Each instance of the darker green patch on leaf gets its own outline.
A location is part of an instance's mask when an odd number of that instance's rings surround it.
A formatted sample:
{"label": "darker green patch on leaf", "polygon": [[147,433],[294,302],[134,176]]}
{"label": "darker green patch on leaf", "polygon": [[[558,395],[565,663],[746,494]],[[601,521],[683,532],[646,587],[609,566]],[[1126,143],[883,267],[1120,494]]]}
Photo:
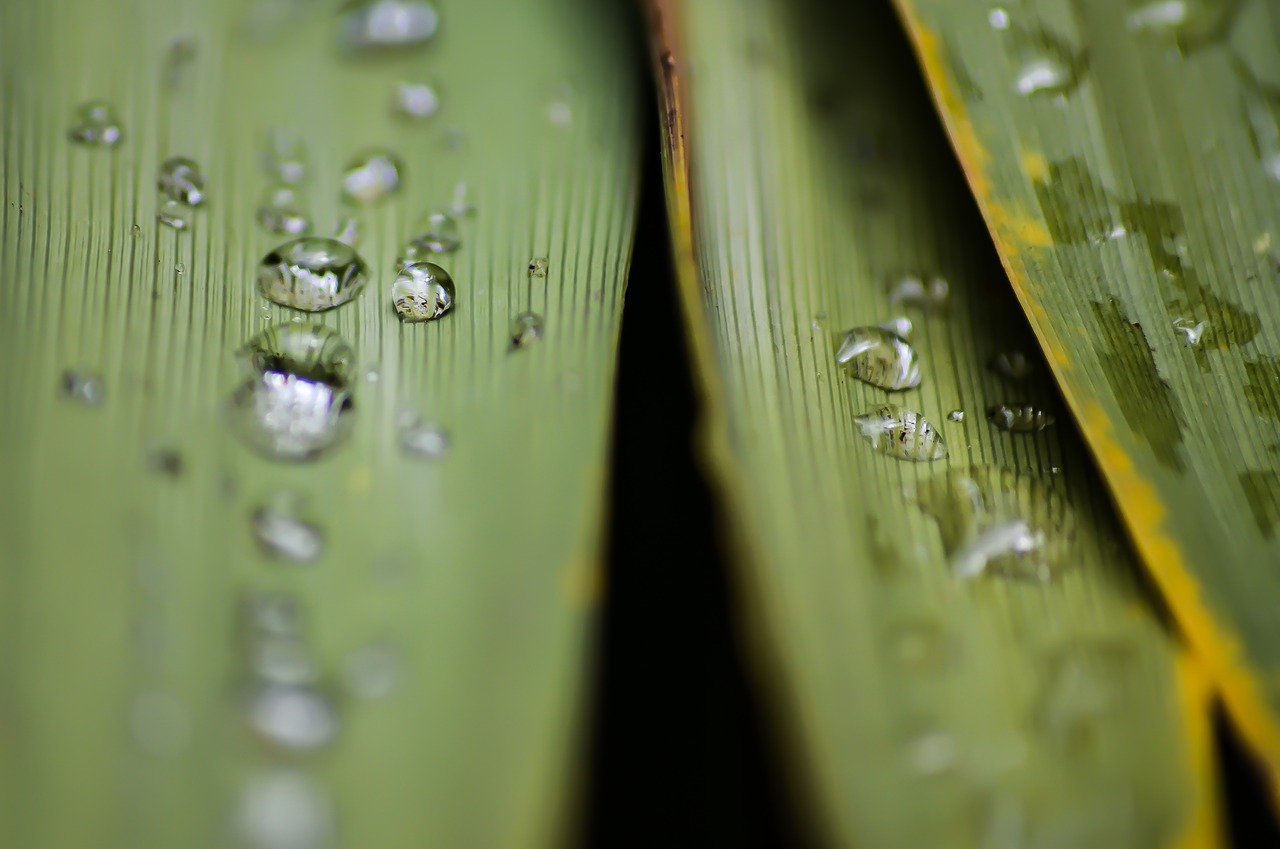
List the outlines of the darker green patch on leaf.
{"label": "darker green patch on leaf", "polygon": [[1248,379],[1245,390],[1250,403],[1256,413],[1280,422],[1280,359],[1269,355],[1262,355],[1257,360],[1244,362],[1245,368]]}
{"label": "darker green patch on leaf", "polygon": [[1273,470],[1249,471],[1240,474],[1240,483],[1260,531],[1267,539],[1273,536],[1276,522],[1280,520],[1280,472]]}

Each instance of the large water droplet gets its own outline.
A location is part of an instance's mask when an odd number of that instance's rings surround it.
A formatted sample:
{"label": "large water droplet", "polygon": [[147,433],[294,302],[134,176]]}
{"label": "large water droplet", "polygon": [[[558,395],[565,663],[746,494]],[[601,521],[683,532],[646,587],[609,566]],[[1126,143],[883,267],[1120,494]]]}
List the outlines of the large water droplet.
{"label": "large water droplet", "polygon": [[285,243],[267,254],[260,262],[257,277],[259,289],[266,298],[280,305],[311,312],[322,311],[347,303],[361,293],[367,281],[367,268],[364,262],[350,246],[334,239],[318,237],[305,237]]}
{"label": "large water droplet", "polygon": [[541,340],[544,334],[544,321],[537,313],[526,312],[520,314],[513,318],[510,329],[511,343],[511,350],[517,350],[526,348]]}
{"label": "large water droplet", "polygon": [[319,558],[323,551],[324,543],[323,533],[319,528],[296,515],[293,500],[280,498],[271,504],[259,507],[252,516],[253,536],[263,551],[272,556],[302,563],[311,562]]}
{"label": "large water droplet", "polygon": [[1050,414],[1035,406],[1026,404],[1001,404],[989,406],[986,411],[988,419],[992,424],[1001,430],[1012,433],[1027,433],[1041,431],[1054,424],[1055,418]]}
{"label": "large water droplet", "polygon": [[257,686],[250,694],[246,709],[246,719],[252,729],[265,740],[282,748],[301,751],[320,749],[330,743],[338,732],[338,715],[329,698],[314,687],[267,683]]}
{"label": "large water droplet", "polygon": [[332,800],[309,778],[301,772],[285,771],[253,777],[235,807],[234,828],[245,849],[326,849],[336,842],[337,830]]}
{"label": "large water droplet", "polygon": [[129,710],[129,727],[135,743],[148,754],[159,757],[172,757],[182,753],[187,746],[190,734],[190,718],[184,703],[172,694],[161,691],[144,691],[135,696]]}
{"label": "large water droplet", "polygon": [[364,3],[344,16],[341,23],[341,40],[344,47],[351,51],[358,51],[417,46],[429,40],[437,30],[439,23],[437,11],[433,5],[423,0],[373,0]]}
{"label": "large water droplet", "polygon": [[321,326],[284,323],[257,335],[240,353],[249,375],[232,397],[231,414],[236,431],[246,442],[270,458],[282,460],[308,460],[340,442],[350,431],[353,405],[350,388],[355,366],[354,352],[334,330]]}
{"label": "large water droplet", "polygon": [[403,667],[403,656],[396,646],[385,643],[372,643],[354,649],[348,653],[344,660],[343,679],[347,690],[356,698],[367,700],[384,698],[392,694],[398,685]]}
{"label": "large water droplet", "polygon": [[913,461],[931,461],[941,459],[946,456],[947,450],[940,434],[920,413],[896,405],[888,404],[853,419],[861,436],[868,441],[877,452],[897,459]]}
{"label": "large water droplet", "polygon": [[845,366],[847,372],[860,380],[883,389],[894,391],[913,388],[919,385],[921,380],[920,368],[914,348],[906,340],[895,334],[877,327],[859,327],[848,331],[843,338],[835,356],[836,362]]}
{"label": "large water droplet", "polygon": [[157,187],[171,199],[187,206],[197,206],[205,202],[204,179],[196,162],[184,157],[171,157],[163,162],[157,178]]}
{"label": "large water droplet", "polygon": [[459,228],[456,219],[447,213],[433,212],[428,215],[422,230],[410,239],[401,253],[400,261],[404,264],[429,260],[433,254],[455,252],[460,246]]}
{"label": "large water droplet", "polygon": [[63,372],[62,379],[62,390],[65,397],[87,405],[94,406],[100,405],[105,398],[105,383],[101,376],[81,371],[68,370]]}
{"label": "large water droplet", "polygon": [[178,201],[168,199],[162,201],[156,212],[156,220],[176,230],[186,229],[190,222],[191,208]]}
{"label": "large water droplet", "polygon": [[343,197],[348,203],[371,204],[380,201],[400,188],[403,165],[395,154],[383,149],[373,149],[362,153],[350,162],[345,171],[342,180]]}
{"label": "large water droplet", "polygon": [[69,131],[69,138],[73,141],[89,146],[114,147],[122,139],[122,129],[113,107],[108,103],[101,101],[91,101],[83,104],[76,109],[76,121]]}
{"label": "large water droplet", "polygon": [[395,110],[404,117],[421,120],[432,116],[439,110],[439,99],[434,89],[426,83],[400,82],[395,85],[393,102]]}
{"label": "large water droplet", "polygon": [[276,187],[269,190],[257,209],[256,218],[260,225],[269,231],[281,235],[301,236],[311,229],[310,218],[301,204],[297,191],[288,187]]}
{"label": "large water droplet", "polygon": [[436,264],[428,262],[416,262],[404,266],[393,283],[391,289],[392,304],[398,317],[404,322],[421,322],[437,319],[453,308],[456,293],[454,285],[449,273]]}

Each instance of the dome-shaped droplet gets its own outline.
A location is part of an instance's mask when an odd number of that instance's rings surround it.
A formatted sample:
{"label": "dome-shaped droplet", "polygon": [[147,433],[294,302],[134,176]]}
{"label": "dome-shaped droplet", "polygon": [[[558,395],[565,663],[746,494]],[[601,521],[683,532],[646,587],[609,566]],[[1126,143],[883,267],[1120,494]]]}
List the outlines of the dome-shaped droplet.
{"label": "dome-shaped droplet", "polygon": [[396,84],[393,90],[393,104],[396,112],[405,117],[413,119],[425,119],[435,114],[439,108],[439,99],[434,89],[426,83],[402,82]]}
{"label": "dome-shaped droplet", "polygon": [[448,432],[436,424],[424,421],[415,413],[410,412],[400,418],[400,445],[407,454],[430,460],[439,460],[446,456],[449,451],[451,442]]}
{"label": "dome-shaped droplet", "polygon": [[519,350],[530,346],[541,340],[544,334],[544,321],[537,313],[526,312],[520,314],[513,318],[510,329],[511,343],[512,350]]}
{"label": "dome-shaped droplet", "polygon": [[368,204],[377,202],[400,189],[403,165],[396,155],[385,149],[368,150],[359,155],[347,166],[342,179],[342,191],[344,199],[349,203]]}
{"label": "dome-shaped droplet", "polygon": [[392,284],[391,295],[393,307],[401,320],[407,322],[420,322],[436,319],[452,309],[455,298],[455,288],[449,273],[436,264],[428,262],[416,262],[404,266]]}
{"label": "dome-shaped droplet", "polygon": [[319,325],[286,323],[269,329],[253,338],[240,353],[247,375],[232,397],[229,411],[236,431],[248,444],[272,459],[293,461],[309,459],[339,443],[350,431],[354,404],[351,391],[356,359],[352,350],[335,331]]}
{"label": "dome-shaped droplet", "polygon": [[275,187],[268,191],[256,210],[256,218],[260,225],[269,231],[281,235],[301,236],[311,230],[311,221],[299,198],[297,190],[287,187]]}
{"label": "dome-shaped droplet", "polygon": [[921,376],[920,367],[914,348],[903,338],[889,331],[876,327],[858,327],[847,332],[836,353],[836,362],[845,366],[849,373],[860,380],[883,389],[894,391],[914,388],[920,384]]}
{"label": "dome-shaped droplet", "polygon": [[337,734],[339,722],[337,712],[329,698],[319,690],[306,686],[266,683],[259,686],[250,694],[246,709],[248,725],[264,740],[281,748],[295,750],[314,750],[326,746]]}
{"label": "dome-shaped droplet", "polygon": [[205,202],[204,179],[197,164],[190,159],[183,157],[171,157],[162,164],[157,180],[158,187],[168,198],[188,206],[197,206]]}
{"label": "dome-shaped droplet", "polygon": [[156,220],[176,230],[186,229],[190,222],[191,208],[178,201],[170,199],[164,199],[160,204],[156,213]]}
{"label": "dome-shaped droplet", "polygon": [[341,40],[344,47],[352,52],[415,46],[423,43],[434,35],[439,25],[438,13],[432,4],[423,0],[373,0],[363,3],[345,15],[341,23]]}
{"label": "dome-shaped droplet", "polygon": [[255,510],[252,519],[252,529],[254,537],[262,550],[270,556],[301,563],[308,563],[320,558],[324,547],[324,536],[320,528],[301,517],[285,499],[278,499],[276,503],[265,505]]}
{"label": "dome-shaped droplet", "polygon": [[897,459],[913,461],[931,461],[941,459],[946,456],[946,448],[941,436],[933,426],[918,412],[891,404],[887,404],[854,419],[861,436],[868,441],[877,452]]}
{"label": "dome-shaped droplet", "polygon": [[67,398],[90,406],[96,406],[101,404],[105,397],[105,382],[100,375],[80,371],[68,370],[62,374],[62,391]]}
{"label": "dome-shaped droplet", "polygon": [[314,312],[326,310],[349,302],[363,290],[368,278],[366,265],[352,247],[335,239],[316,237],[306,237],[288,242],[267,254],[259,264],[257,280],[260,292],[272,302],[295,309]]}
{"label": "dome-shaped droplet", "polygon": [[119,121],[112,106],[104,101],[91,101],[81,105],[76,112],[76,120],[68,132],[71,140],[88,146],[113,147],[122,139],[122,131]]}

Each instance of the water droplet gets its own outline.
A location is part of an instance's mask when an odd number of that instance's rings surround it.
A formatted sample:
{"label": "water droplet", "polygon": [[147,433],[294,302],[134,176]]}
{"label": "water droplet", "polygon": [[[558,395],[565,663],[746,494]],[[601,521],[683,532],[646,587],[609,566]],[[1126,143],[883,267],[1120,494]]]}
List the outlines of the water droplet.
{"label": "water droplet", "polygon": [[178,201],[170,199],[162,202],[156,212],[156,220],[176,230],[184,230],[189,223],[190,208]]}
{"label": "water droplet", "polygon": [[300,204],[298,194],[294,189],[286,187],[277,187],[270,189],[256,210],[256,219],[263,228],[279,235],[301,235],[307,233],[311,227],[310,219]]}
{"label": "water droplet", "polygon": [[932,276],[926,283],[921,277],[914,275],[904,275],[893,281],[887,301],[891,307],[899,303],[927,310],[945,308],[949,297],[949,284],[943,277]]}
{"label": "water droplet", "polygon": [[870,443],[877,452],[897,459],[913,461],[932,461],[946,457],[947,451],[941,436],[931,424],[919,413],[896,405],[886,404],[854,419],[860,435]]}
{"label": "water droplet", "polygon": [[956,409],[949,412],[947,418],[953,422],[963,422],[965,415],[965,411],[958,409]]}
{"label": "water droplet", "polygon": [[1185,318],[1178,318],[1173,321],[1173,326],[1176,332],[1181,333],[1184,338],[1184,344],[1188,347],[1194,347],[1198,345],[1208,323],[1204,321],[1193,322],[1193,320]]}
{"label": "water droplet", "polygon": [[1005,9],[996,7],[989,11],[988,20],[991,27],[1000,30],[1004,30],[1008,28],[1009,24],[1009,17],[1008,13]]}
{"label": "water droplet", "polygon": [[358,218],[354,216],[348,215],[339,220],[335,228],[335,239],[354,248],[360,240],[361,233],[360,222]]}
{"label": "water droplet", "polygon": [[453,308],[456,293],[454,285],[449,273],[436,264],[428,262],[417,262],[404,265],[391,287],[392,304],[398,317],[404,322],[421,322],[437,319]]}
{"label": "water droplet", "polygon": [[403,658],[398,647],[385,643],[373,643],[351,650],[344,659],[343,678],[346,688],[354,697],[365,700],[372,700],[384,698],[392,694],[398,685],[403,670]]}
{"label": "water droplet", "polygon": [[142,229],[140,225],[135,222],[131,227],[132,234],[135,238],[141,236]]}
{"label": "water droplet", "polygon": [[267,254],[260,262],[257,277],[259,290],[265,297],[278,304],[300,310],[313,312],[325,310],[347,303],[360,294],[367,281],[367,268],[364,262],[350,246],[334,239],[318,237],[305,237],[285,243]]}
{"label": "water droplet", "polygon": [[542,257],[535,257],[528,262],[528,274],[530,277],[545,278],[548,270],[548,262],[546,258]]}
{"label": "water droplet", "polygon": [[372,0],[347,13],[341,21],[341,42],[348,51],[362,51],[415,46],[423,44],[435,34],[439,23],[438,14],[433,4],[420,0]]}
{"label": "water droplet", "polygon": [[913,323],[907,316],[899,316],[890,319],[877,325],[878,328],[900,337],[905,340],[910,334],[913,328]]}
{"label": "water droplet", "polygon": [[180,263],[175,263],[174,269],[177,274],[181,275],[185,272],[185,268],[184,264]]}
{"label": "water droplet", "polygon": [[62,392],[68,398],[92,406],[100,405],[105,398],[105,382],[100,376],[85,372],[68,370],[63,372],[62,379]]}
{"label": "water droplet", "polygon": [[405,117],[413,119],[424,119],[432,116],[439,110],[439,99],[434,89],[426,83],[400,82],[394,86],[394,107],[398,113]]}
{"label": "water droplet", "polygon": [[511,350],[519,350],[530,346],[542,339],[544,332],[544,322],[541,316],[531,312],[526,312],[518,315],[512,320],[510,328],[511,344]]}
{"label": "water droplet", "polygon": [[271,593],[253,593],[242,596],[240,603],[240,615],[247,628],[252,631],[275,636],[291,636],[300,633],[302,618],[301,610],[296,597],[289,594],[275,592]]}
{"label": "water droplet", "polygon": [[194,161],[184,157],[171,157],[163,162],[157,179],[158,188],[172,200],[191,207],[200,205],[205,202],[204,179],[199,167]]}
{"label": "water droplet", "polygon": [[1185,0],[1157,0],[1133,9],[1126,18],[1128,28],[1136,31],[1149,30],[1161,30],[1180,26],[1187,19],[1188,11]]}
{"label": "water droplet", "polygon": [[232,422],[238,434],[250,445],[273,459],[297,461],[311,458],[339,443],[349,433],[354,405],[351,394],[351,380],[355,366],[354,353],[335,331],[322,326],[285,323],[261,332],[239,353],[249,375],[232,396],[231,408]]}
{"label": "water droplet", "polygon": [[273,128],[266,133],[261,158],[264,169],[280,182],[289,185],[300,183],[306,176],[306,147],[300,137],[292,131],[280,128]]}
{"label": "water droplet", "polygon": [[85,145],[101,147],[113,147],[122,139],[122,130],[114,109],[110,104],[102,101],[92,101],[82,104],[76,111],[76,123],[69,129],[69,138],[73,141]]}
{"label": "water droplet", "polygon": [[908,748],[908,759],[912,768],[917,774],[930,776],[943,774],[954,767],[958,759],[958,750],[954,739],[943,731],[931,731],[921,735],[912,741]]}
{"label": "water droplet", "polygon": [[1041,547],[1044,541],[1042,533],[1031,529],[1025,519],[1018,518],[995,523],[986,527],[953,554],[952,565],[953,574],[962,579],[971,579],[981,574],[992,560],[1007,556],[1022,558],[1031,554]]}
{"label": "water droplet", "polygon": [[422,230],[407,243],[400,256],[402,264],[426,261],[434,254],[454,252],[460,247],[459,231],[456,219],[447,213],[435,212],[428,215]]}
{"label": "water droplet", "polygon": [[1002,404],[989,406],[986,411],[988,419],[992,424],[1001,430],[1012,433],[1026,433],[1042,431],[1055,423],[1053,416],[1034,406],[1025,404],[1010,405]]}
{"label": "water droplet", "polygon": [[1012,381],[1021,381],[1028,377],[1033,371],[1032,361],[1020,351],[1000,352],[989,361],[988,367],[998,375]]}
{"label": "water droplet", "polygon": [[1085,69],[1084,54],[1076,51],[1063,39],[1044,29],[1023,29],[1014,27],[1008,30],[1021,64],[1015,80],[1015,91],[1025,96],[1041,96],[1064,97],[1072,92],[1079,85]]}
{"label": "water droplet", "polygon": [[466,181],[460,181],[455,184],[449,208],[449,212],[456,217],[469,217],[475,215],[476,206],[468,201],[469,193]]}
{"label": "water droplet", "polygon": [[910,389],[919,386],[921,379],[920,367],[914,348],[904,339],[889,331],[874,327],[858,327],[848,331],[843,338],[835,356],[836,362],[845,366],[847,372],[858,379],[877,387],[892,391]]}
{"label": "water droplet", "polygon": [[319,668],[311,651],[304,641],[296,635],[260,637],[252,644],[251,655],[252,670],[258,678],[271,683],[287,685],[314,684],[319,677]]}
{"label": "water droplet", "polygon": [[400,189],[403,165],[395,154],[383,149],[371,149],[360,154],[348,164],[342,179],[343,197],[348,203],[371,204],[379,201]]}
{"label": "water droplet", "polygon": [[135,695],[129,710],[129,727],[136,745],[148,754],[158,757],[172,757],[182,753],[188,743],[191,725],[188,711],[180,699],[170,693],[159,691],[145,691]]}
{"label": "water droplet", "polygon": [[267,683],[258,686],[251,692],[246,709],[246,718],[251,728],[265,740],[282,748],[300,751],[320,749],[330,743],[338,732],[338,715],[329,698],[313,687]]}
{"label": "water droplet", "polygon": [[245,849],[326,849],[336,843],[337,830],[333,802],[310,778],[301,772],[284,771],[258,776],[251,780],[237,804],[234,816],[234,828]]}
{"label": "water droplet", "polygon": [[315,561],[322,554],[324,546],[324,536],[319,528],[296,515],[291,505],[282,499],[277,503],[257,508],[252,517],[252,530],[255,539],[264,552],[272,556],[302,563]]}
{"label": "water droplet", "polygon": [[448,433],[438,425],[422,422],[416,414],[410,414],[401,421],[400,445],[406,453],[427,459],[436,460],[443,458],[450,449],[451,441]]}
{"label": "water droplet", "polygon": [[568,126],[572,121],[572,110],[568,103],[561,101],[554,101],[547,107],[547,116],[550,123],[555,126]]}

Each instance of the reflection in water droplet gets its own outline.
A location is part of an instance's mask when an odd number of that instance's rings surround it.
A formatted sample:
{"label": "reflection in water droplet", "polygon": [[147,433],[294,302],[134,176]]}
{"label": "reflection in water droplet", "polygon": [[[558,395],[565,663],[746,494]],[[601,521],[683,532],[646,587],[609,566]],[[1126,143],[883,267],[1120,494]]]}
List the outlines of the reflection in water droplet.
{"label": "reflection in water droplet", "polygon": [[916,497],[918,504],[936,520],[944,547],[956,575],[967,577],[982,574],[1022,578],[1043,582],[1071,564],[1075,533],[1075,516],[1060,494],[1033,478],[1018,475],[1007,469],[976,466],[966,469],[950,470],[920,485]]}
{"label": "reflection in water droplet", "polygon": [[398,113],[405,117],[415,119],[422,119],[430,117],[439,110],[439,102],[436,92],[431,86],[424,83],[400,82],[394,86],[394,107]]}
{"label": "reflection in water droplet", "polygon": [[919,413],[896,405],[887,404],[877,408],[872,412],[856,417],[854,421],[862,437],[870,443],[877,452],[897,459],[913,461],[934,461],[946,456],[947,451],[941,436],[931,424]]}
{"label": "reflection in water droplet", "polygon": [[302,207],[297,193],[294,189],[286,187],[276,187],[269,190],[255,212],[257,220],[263,228],[279,235],[292,235],[297,236],[307,233],[311,227],[310,219]]}
{"label": "reflection in water droplet", "polygon": [[1173,326],[1175,331],[1182,334],[1184,338],[1184,344],[1188,347],[1194,347],[1199,344],[1207,324],[1205,321],[1194,322],[1190,319],[1182,318],[1174,319]]}
{"label": "reflection in water droplet", "polygon": [[299,685],[315,683],[319,676],[319,669],[311,650],[297,635],[260,637],[254,641],[251,650],[251,663],[253,673],[262,680],[276,684]]}
{"label": "reflection in water droplet", "polygon": [[319,558],[323,551],[324,543],[323,532],[317,527],[296,516],[284,502],[257,508],[252,517],[253,536],[266,554],[296,562],[311,562]]}
{"label": "reflection in water droplet", "polygon": [[1012,433],[1022,433],[1039,432],[1054,424],[1055,420],[1053,416],[1034,406],[1022,404],[1008,405],[991,405],[986,410],[988,419],[992,424],[1001,430]]}
{"label": "reflection in water droplet", "polygon": [[454,252],[461,246],[457,221],[451,215],[441,212],[433,212],[428,215],[422,230],[409,241],[401,252],[400,259],[402,263],[410,263],[426,261],[434,254]]}
{"label": "reflection in water droplet", "polygon": [[367,281],[367,268],[364,262],[350,246],[334,239],[318,237],[305,237],[285,243],[267,254],[259,264],[257,276],[259,290],[267,298],[280,305],[306,311],[321,311],[347,303],[360,294]]}
{"label": "reflection in water droplet", "polygon": [[451,442],[447,431],[435,424],[422,422],[416,414],[408,414],[401,423],[400,434],[400,443],[403,450],[409,454],[428,459],[437,460],[443,458],[449,451]]}
{"label": "reflection in water droplet", "polygon": [[541,340],[544,334],[544,323],[542,317],[532,312],[526,312],[518,315],[512,320],[510,328],[511,350],[517,350],[526,348]]}
{"label": "reflection in water droplet", "polygon": [[135,695],[129,710],[129,725],[132,736],[137,746],[148,754],[159,757],[171,757],[181,754],[188,744],[191,726],[189,714],[183,702],[172,694],[161,691],[145,691]]}
{"label": "reflection in water droplet", "polygon": [[372,700],[384,698],[392,694],[398,686],[403,668],[403,658],[398,647],[385,643],[373,643],[351,650],[344,659],[343,678],[346,688],[354,697],[365,700]]}
{"label": "reflection in water droplet", "polygon": [[81,105],[76,111],[76,123],[69,129],[69,138],[73,141],[89,146],[112,147],[120,141],[122,136],[121,126],[112,106],[104,101],[91,101]]}
{"label": "reflection in water droplet", "polygon": [[262,159],[263,167],[280,182],[289,185],[300,183],[306,177],[306,148],[300,136],[293,132],[282,128],[273,128],[266,133],[263,146]]}
{"label": "reflection in water droplet", "polygon": [[352,415],[351,381],[355,366],[354,353],[335,331],[322,326],[287,323],[268,329],[251,340],[240,353],[248,375],[232,397],[231,412],[236,431],[248,443],[270,458],[282,460],[306,460],[339,443],[350,431]]}
{"label": "reflection in water droplet", "polygon": [[909,306],[920,308],[926,311],[945,307],[949,297],[949,283],[941,277],[935,276],[930,278],[927,283],[921,277],[914,275],[903,275],[893,281],[887,301],[891,307],[899,303]]}
{"label": "reflection in water droplet", "polygon": [[916,388],[921,382],[920,366],[914,348],[904,339],[889,331],[874,327],[858,327],[847,331],[835,355],[836,362],[845,366],[847,372],[858,379],[877,387],[892,391]]}
{"label": "reflection in water droplet", "polygon": [[911,320],[905,316],[899,316],[890,319],[877,325],[878,328],[902,338],[905,340],[910,334],[913,328],[913,324]]}
{"label": "reflection in water droplet", "polygon": [[528,274],[530,277],[545,278],[548,270],[548,262],[546,258],[542,257],[535,257],[528,262]]}
{"label": "reflection in water droplet", "polygon": [[325,849],[335,844],[337,829],[332,801],[311,779],[301,772],[283,771],[253,777],[237,803],[234,819],[234,829],[242,849]]}
{"label": "reflection in water droplet", "polygon": [[437,12],[433,5],[423,0],[371,0],[348,12],[341,21],[341,42],[347,50],[358,51],[417,46],[429,40],[437,30],[439,22]]}
{"label": "reflection in water droplet", "polygon": [[455,286],[448,272],[436,264],[428,262],[415,262],[404,266],[391,286],[391,300],[397,316],[404,322],[421,322],[437,319],[452,309],[456,295]]}
{"label": "reflection in water droplet", "polygon": [[246,710],[246,719],[252,729],[268,742],[286,749],[302,751],[322,748],[332,741],[338,730],[338,714],[328,698],[313,687],[267,683],[255,687],[250,695]]}
{"label": "reflection in water droplet", "polygon": [[163,162],[157,180],[158,188],[171,199],[188,206],[199,206],[207,199],[204,190],[204,179],[197,164],[190,159],[183,157],[171,157]]}
{"label": "reflection in water droplet", "polygon": [[162,202],[156,211],[156,220],[176,230],[183,230],[188,226],[191,209],[178,201],[170,199]]}
{"label": "reflection in water droplet", "polygon": [[403,165],[395,153],[382,149],[371,149],[360,154],[348,164],[342,179],[343,197],[348,203],[371,204],[383,199],[400,188]]}
{"label": "reflection in water droplet", "polygon": [[965,419],[965,414],[963,410],[957,409],[949,412],[947,417],[949,421],[957,422],[961,422]]}
{"label": "reflection in water droplet", "polygon": [[100,376],[85,372],[68,370],[63,372],[61,381],[64,397],[92,406],[100,405],[105,398],[105,382]]}
{"label": "reflection in water droplet", "polygon": [[1015,381],[1021,381],[1028,377],[1033,371],[1032,363],[1020,350],[1011,352],[1001,352],[991,359],[988,365],[991,370],[1004,378]]}

